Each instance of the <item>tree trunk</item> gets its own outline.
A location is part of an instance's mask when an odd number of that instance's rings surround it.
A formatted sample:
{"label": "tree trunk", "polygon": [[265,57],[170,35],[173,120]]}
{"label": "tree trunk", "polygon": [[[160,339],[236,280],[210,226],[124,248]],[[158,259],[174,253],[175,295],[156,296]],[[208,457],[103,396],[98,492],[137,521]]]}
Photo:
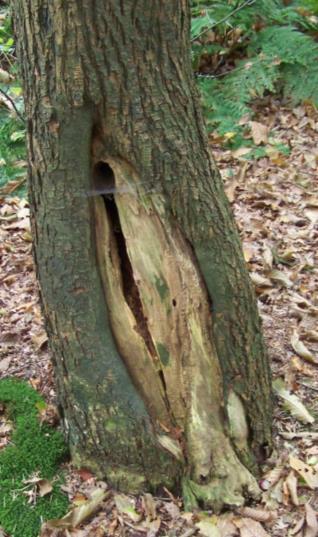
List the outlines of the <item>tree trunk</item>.
{"label": "tree trunk", "polygon": [[269,368],[264,350],[257,307],[241,251],[239,239],[218,172],[210,156],[190,63],[189,8],[186,0],[15,0],[15,21],[24,86],[29,139],[30,185],[35,257],[43,305],[53,354],[63,420],[74,462],[92,468],[122,490],[137,491],[145,487],[176,486],[181,482],[187,505],[202,504],[216,508],[243,503],[243,492],[258,493],[254,475],[257,463],[271,443],[271,393]]}

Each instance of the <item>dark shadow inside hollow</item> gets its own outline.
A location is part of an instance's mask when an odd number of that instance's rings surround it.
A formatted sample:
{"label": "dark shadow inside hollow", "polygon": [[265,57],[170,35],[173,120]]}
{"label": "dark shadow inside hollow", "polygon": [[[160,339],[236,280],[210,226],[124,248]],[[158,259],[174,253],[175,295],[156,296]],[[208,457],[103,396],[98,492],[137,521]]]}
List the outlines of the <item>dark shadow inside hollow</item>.
{"label": "dark shadow inside hollow", "polygon": [[115,177],[112,169],[107,162],[101,161],[96,163],[93,169],[93,188],[96,194],[105,195],[110,195],[114,194],[115,190]]}

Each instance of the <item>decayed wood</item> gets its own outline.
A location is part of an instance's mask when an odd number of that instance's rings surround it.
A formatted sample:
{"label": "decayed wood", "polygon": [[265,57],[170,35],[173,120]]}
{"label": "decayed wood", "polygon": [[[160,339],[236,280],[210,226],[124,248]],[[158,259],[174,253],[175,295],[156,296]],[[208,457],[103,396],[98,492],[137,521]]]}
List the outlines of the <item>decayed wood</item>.
{"label": "decayed wood", "polygon": [[[256,484],[246,470],[242,467],[225,435],[222,414],[224,399],[222,387],[222,375],[212,337],[212,317],[210,300],[190,245],[186,241],[174,218],[166,210],[163,196],[159,193],[152,195],[145,193],[135,172],[122,161],[109,160],[114,174],[113,195],[96,198],[96,238],[99,263],[114,336],[122,356],[139,391],[143,395],[153,419],[160,443],[177,458],[184,454],[192,468],[191,475],[195,483],[213,479],[212,488],[216,489],[218,485],[215,480],[219,475],[226,482],[230,474],[228,467],[234,466],[247,487],[257,489]],[[247,447],[247,426],[243,407],[241,404],[241,438]],[[223,493],[229,502],[241,501],[224,486]],[[128,289],[124,290],[126,279],[130,280]],[[194,489],[196,496],[200,494],[198,489]],[[237,421],[239,416],[235,415],[233,421]]]}

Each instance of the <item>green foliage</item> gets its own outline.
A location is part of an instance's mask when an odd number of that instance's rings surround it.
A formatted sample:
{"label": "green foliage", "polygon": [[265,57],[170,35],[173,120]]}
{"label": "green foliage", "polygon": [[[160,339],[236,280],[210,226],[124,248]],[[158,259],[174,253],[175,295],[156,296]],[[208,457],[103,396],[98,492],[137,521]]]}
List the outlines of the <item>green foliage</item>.
{"label": "green foliage", "polygon": [[317,0],[304,0],[292,3],[286,7],[281,0],[254,0],[237,2],[229,0],[216,2],[195,0],[192,4],[193,22],[192,21],[193,61],[203,99],[203,105],[209,130],[217,130],[220,135],[232,133],[231,144],[240,145],[246,137],[247,123],[252,117],[251,105],[256,98],[260,98],[269,93],[282,95],[291,106],[307,100],[318,106],[318,45],[314,38],[318,33]]}
{"label": "green foliage", "polygon": [[[0,10],[1,17],[0,22],[0,102],[0,188],[10,181],[22,180],[26,175],[25,165],[22,165],[26,155],[25,144],[25,126],[23,120],[23,107],[22,90],[17,78],[17,67],[15,57],[15,49],[11,21],[10,12],[8,8]],[[25,194],[25,183],[19,190],[19,194]],[[16,110],[20,113],[21,117],[18,116]]]}
{"label": "green foliage", "polygon": [[[66,511],[69,502],[60,489],[62,477],[58,470],[61,462],[65,459],[67,452],[61,433],[46,425],[40,425],[38,409],[43,403],[41,397],[27,383],[16,380],[6,379],[0,381],[0,400],[5,406],[8,418],[14,422],[14,429],[11,440],[11,444],[0,452],[0,526],[13,537],[37,537],[42,520],[61,517]],[[48,495],[37,499],[35,504],[29,504],[25,492],[28,488],[24,481],[30,478],[35,472],[42,478],[53,480],[53,491]]]}
{"label": "green foliage", "polygon": [[26,174],[25,168],[20,166],[21,161],[25,160],[25,129],[21,121],[14,117],[3,107],[0,110],[0,188],[8,182],[13,180],[22,179]]}

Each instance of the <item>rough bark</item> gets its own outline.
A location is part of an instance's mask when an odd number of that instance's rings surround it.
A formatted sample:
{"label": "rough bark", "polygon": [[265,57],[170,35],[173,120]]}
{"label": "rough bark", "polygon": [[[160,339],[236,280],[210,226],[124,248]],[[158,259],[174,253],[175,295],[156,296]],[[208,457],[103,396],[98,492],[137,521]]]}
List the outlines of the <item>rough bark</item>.
{"label": "rough bark", "polygon": [[219,174],[209,153],[190,61],[189,10],[186,0],[14,0],[15,20],[24,85],[29,139],[30,185],[35,254],[44,310],[53,351],[60,402],[73,458],[80,464],[93,467],[120,488],[131,490],[163,484],[171,487],[183,479],[183,490],[188,503],[200,502],[217,507],[241,503],[243,492],[256,493],[257,485],[250,472],[271,442],[271,397],[269,369],[263,345],[257,307],[241,251],[239,239]]}

